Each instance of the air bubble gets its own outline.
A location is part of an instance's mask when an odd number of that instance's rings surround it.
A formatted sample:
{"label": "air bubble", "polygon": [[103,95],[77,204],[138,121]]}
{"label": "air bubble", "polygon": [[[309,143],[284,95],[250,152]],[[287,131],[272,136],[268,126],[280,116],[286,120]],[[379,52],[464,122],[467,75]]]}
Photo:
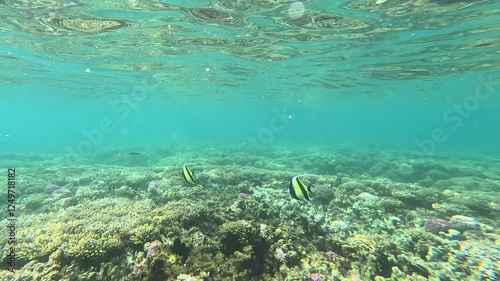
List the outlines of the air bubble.
{"label": "air bubble", "polygon": [[303,16],[305,12],[305,8],[302,2],[295,2],[290,5],[288,10],[288,14],[292,19],[296,19],[301,17]]}

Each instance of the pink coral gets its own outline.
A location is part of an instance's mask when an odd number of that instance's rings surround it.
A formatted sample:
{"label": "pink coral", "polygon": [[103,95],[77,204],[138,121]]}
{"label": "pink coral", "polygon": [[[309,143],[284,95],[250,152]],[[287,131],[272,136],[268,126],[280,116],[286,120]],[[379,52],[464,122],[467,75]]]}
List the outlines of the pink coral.
{"label": "pink coral", "polygon": [[146,258],[148,258],[148,259],[154,254],[155,250],[161,246],[162,245],[158,242],[154,242],[150,244],[147,251]]}
{"label": "pink coral", "polygon": [[424,229],[429,232],[431,232],[435,234],[437,234],[440,232],[446,232],[450,229],[453,228],[453,224],[449,221],[437,218],[432,218],[434,219],[428,219],[424,224]]}
{"label": "pink coral", "polygon": [[143,270],[144,266],[141,264],[136,264],[134,268],[134,269],[131,274],[134,278],[135,279],[139,279],[144,275],[144,271]]}
{"label": "pink coral", "polygon": [[319,277],[321,276],[315,273],[314,273],[312,274],[311,275],[311,281],[322,281],[321,277]]}

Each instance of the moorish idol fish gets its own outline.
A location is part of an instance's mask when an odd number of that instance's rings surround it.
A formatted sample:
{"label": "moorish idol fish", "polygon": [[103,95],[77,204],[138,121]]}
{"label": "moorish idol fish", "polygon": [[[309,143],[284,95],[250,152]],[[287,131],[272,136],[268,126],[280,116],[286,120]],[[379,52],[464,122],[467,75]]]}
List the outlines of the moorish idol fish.
{"label": "moorish idol fish", "polygon": [[343,179],[341,177],[337,177],[335,181],[336,185],[338,186],[342,184],[343,183]]}
{"label": "moorish idol fish", "polygon": [[196,184],[195,179],[194,173],[189,169],[187,165],[190,164],[194,164],[192,163],[187,163],[183,165],[182,173],[183,177],[187,183],[192,184]]}
{"label": "moorish idol fish", "polygon": [[311,189],[312,185],[308,186],[307,186],[301,181],[300,177],[305,176],[313,176],[311,175],[299,175],[294,177],[293,177],[290,182],[289,189],[290,195],[291,193],[292,198],[299,200],[303,200],[304,199],[310,201],[310,196],[308,195],[312,194]]}

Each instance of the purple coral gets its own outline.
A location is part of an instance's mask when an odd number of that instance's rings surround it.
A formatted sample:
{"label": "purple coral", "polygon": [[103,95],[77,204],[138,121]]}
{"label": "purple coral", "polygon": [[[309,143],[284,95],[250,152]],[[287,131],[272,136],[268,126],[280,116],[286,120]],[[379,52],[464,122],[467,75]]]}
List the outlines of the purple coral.
{"label": "purple coral", "polygon": [[150,244],[147,251],[146,258],[148,258],[148,259],[154,254],[155,250],[161,246],[162,245],[158,242],[154,242]]}
{"label": "purple coral", "polygon": [[321,277],[319,277],[321,276],[315,273],[314,273],[312,274],[311,275],[311,281],[322,281]]}
{"label": "purple coral", "polygon": [[450,229],[454,227],[454,225],[450,222],[449,221],[437,218],[432,218],[434,219],[428,219],[424,224],[424,229],[429,232],[436,234],[440,232],[446,232]]}

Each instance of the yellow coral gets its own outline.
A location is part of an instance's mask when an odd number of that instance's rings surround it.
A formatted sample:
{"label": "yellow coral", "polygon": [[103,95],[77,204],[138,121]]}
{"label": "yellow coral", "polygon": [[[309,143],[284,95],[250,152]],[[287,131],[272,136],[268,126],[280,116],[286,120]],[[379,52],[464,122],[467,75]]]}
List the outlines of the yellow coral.
{"label": "yellow coral", "polygon": [[177,261],[177,255],[173,254],[170,254],[168,258],[169,263],[171,264],[175,264]]}
{"label": "yellow coral", "polygon": [[283,231],[279,226],[277,229],[276,227],[275,234],[277,236],[279,236]]}
{"label": "yellow coral", "polygon": [[373,239],[369,236],[365,234],[356,234],[353,239],[354,239],[356,245],[361,245],[359,246],[366,247],[369,251],[373,251],[375,248],[376,243],[374,239]]}

